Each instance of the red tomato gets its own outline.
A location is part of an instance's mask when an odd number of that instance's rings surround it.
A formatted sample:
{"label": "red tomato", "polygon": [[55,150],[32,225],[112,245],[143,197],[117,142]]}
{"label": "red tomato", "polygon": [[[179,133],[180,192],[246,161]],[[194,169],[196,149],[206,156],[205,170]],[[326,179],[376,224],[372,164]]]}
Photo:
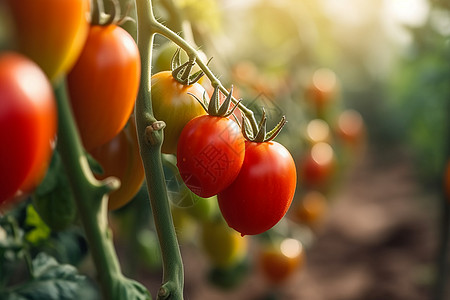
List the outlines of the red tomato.
{"label": "red tomato", "polygon": [[225,117],[221,117],[206,115],[195,118],[188,122],[182,131],[178,142],[177,161],[177,165],[183,180],[189,189],[201,197],[210,197],[217,194],[232,183],[238,174],[244,161],[245,145],[245,140],[237,123],[230,119]]}
{"label": "red tomato", "polygon": [[117,209],[128,203],[136,194],[139,190],[143,182],[145,176],[142,161],[140,155],[136,130],[135,120],[132,116],[126,127],[114,138],[105,144],[90,151],[90,153],[100,164],[103,168],[104,173],[95,177],[102,179],[111,176],[118,178],[121,183],[120,188],[109,195],[108,207],[111,211]]}
{"label": "red tomato", "polygon": [[278,284],[287,279],[304,263],[304,251],[301,243],[294,239],[289,238],[282,241],[280,245],[266,247],[262,249],[259,255],[259,261],[262,273],[264,274],[268,281],[274,284]]}
{"label": "red tomato", "polygon": [[306,186],[313,187],[317,187],[326,185],[330,179],[335,167],[335,157],[334,152],[332,148],[329,144],[324,142],[320,142],[312,146],[312,147],[300,163],[299,167],[302,181]]}
{"label": "red tomato", "polygon": [[203,99],[204,92],[207,98],[209,97],[204,88],[199,83],[195,83],[191,85],[184,85],[174,79],[170,71],[163,71],[153,75],[151,79],[151,92],[153,112],[156,119],[166,122],[164,130],[164,138],[162,146],[162,153],[175,154],[177,151],[177,145],[180,134],[186,124],[192,119],[198,116],[207,114],[206,113],[200,103],[192,96],[187,93],[195,95],[199,99]]}
{"label": "red tomato", "polygon": [[344,142],[351,146],[355,147],[361,144],[363,140],[365,133],[365,128],[363,119],[360,113],[351,109],[349,109],[342,112],[339,116],[337,123],[337,134],[342,140]]}
{"label": "red tomato", "polygon": [[6,0],[7,6],[10,10],[12,17],[15,32],[14,36],[17,40],[19,51],[25,54],[37,63],[44,71],[51,80],[69,71],[73,66],[81,51],[87,36],[88,28],[88,23],[89,1],[85,0],[11,0]]}
{"label": "red tomato", "polygon": [[296,186],[297,177],[295,164],[293,159],[288,150],[280,144],[273,141],[260,143],[245,141],[245,158],[241,169],[235,181],[228,187],[218,194],[219,207],[228,225],[243,235],[259,234],[273,227],[286,213],[292,201]]}
{"label": "red tomato", "polygon": [[27,178],[34,178],[39,177],[47,166],[52,150],[52,143],[56,135],[57,115],[55,101],[51,85],[44,73],[34,62],[19,54],[7,52],[0,55],[0,139],[4,145],[0,149],[0,204],[11,198],[17,191]]}
{"label": "red tomato", "polygon": [[337,94],[337,81],[336,74],[331,70],[326,68],[322,68],[315,71],[312,77],[311,81],[307,87],[306,94],[307,98],[315,108],[319,114],[323,113],[323,110],[333,101]]}
{"label": "red tomato", "polygon": [[325,196],[321,193],[317,191],[309,191],[301,198],[299,202],[295,204],[292,211],[294,219],[300,223],[307,225],[314,228],[322,221],[328,206],[327,200]]}
{"label": "red tomato", "polygon": [[123,29],[115,25],[106,26],[91,26],[84,49],[74,67],[68,76],[68,84],[72,107],[84,147],[89,151],[109,141],[120,132],[125,125],[132,112],[137,94],[140,80],[140,60],[138,48],[132,37]]}

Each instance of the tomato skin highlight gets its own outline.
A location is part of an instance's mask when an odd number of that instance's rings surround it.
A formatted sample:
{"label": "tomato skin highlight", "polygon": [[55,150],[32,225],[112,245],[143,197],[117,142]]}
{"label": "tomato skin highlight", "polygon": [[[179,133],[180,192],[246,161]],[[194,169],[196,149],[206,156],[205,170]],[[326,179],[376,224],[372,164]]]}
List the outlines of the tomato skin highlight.
{"label": "tomato skin highlight", "polygon": [[73,66],[81,51],[87,36],[89,26],[87,18],[89,11],[89,1],[85,0],[67,0],[63,1],[59,0],[6,0],[7,6],[10,10],[12,17],[19,51],[29,57],[37,63],[52,81],[60,75],[68,72]]}
{"label": "tomato skin highlight", "polygon": [[161,152],[174,155],[177,151],[177,145],[179,137],[185,125],[192,119],[198,116],[207,114],[206,113],[200,103],[192,96],[187,93],[195,95],[199,99],[203,99],[204,93],[207,98],[209,97],[205,90],[200,84],[196,83],[189,85],[184,85],[175,80],[170,71],[163,71],[153,75],[151,79],[151,93],[153,113],[156,119],[166,123],[164,130],[164,138]]}
{"label": "tomato skin highlight", "polygon": [[177,154],[177,165],[183,180],[188,188],[197,195],[205,198],[213,196],[217,194],[232,183],[238,174],[244,161],[245,147],[245,140],[237,123],[228,118],[206,115],[194,118],[186,124],[179,138]]}
{"label": "tomato skin highlight", "polygon": [[0,129],[0,138],[4,144],[0,149],[0,204],[11,199],[27,178],[37,178],[48,165],[52,151],[52,143],[56,135],[57,121],[57,111],[52,88],[46,76],[37,64],[20,54],[10,52],[6,52],[0,55]]}
{"label": "tomato skin highlight", "polygon": [[235,181],[228,187],[218,194],[219,207],[228,225],[243,235],[255,235],[266,231],[275,225],[286,213],[292,201],[296,187],[297,177],[296,169],[294,161],[288,150],[280,144],[274,141],[260,143],[245,141],[245,157],[242,167]]}
{"label": "tomato skin highlight", "polygon": [[106,26],[91,26],[85,46],[76,64],[69,74],[68,79],[69,94],[73,111],[83,144],[87,151],[104,144],[115,136],[123,129],[133,110],[139,87],[141,66],[138,48],[133,38],[123,29],[113,24]]}
{"label": "tomato skin highlight", "polygon": [[118,190],[114,191],[109,195],[108,210],[115,210],[127,204],[136,194],[139,190],[145,178],[144,169],[140,155],[137,137],[135,121],[132,116],[127,126],[116,136],[111,140],[105,144],[92,150],[90,153],[103,168],[104,173],[100,175],[95,175],[99,179],[103,179],[110,176],[114,176],[120,180],[121,184]]}

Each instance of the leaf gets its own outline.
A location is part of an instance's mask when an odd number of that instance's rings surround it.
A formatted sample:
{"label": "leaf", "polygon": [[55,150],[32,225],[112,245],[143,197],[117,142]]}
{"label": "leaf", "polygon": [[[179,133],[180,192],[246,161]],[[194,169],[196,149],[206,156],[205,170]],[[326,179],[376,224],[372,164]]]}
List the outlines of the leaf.
{"label": "leaf", "polygon": [[71,225],[75,219],[76,213],[75,201],[69,181],[62,164],[59,154],[55,153],[52,160],[51,167],[43,182],[36,192],[33,197],[33,204],[37,212],[44,222],[52,229],[56,231],[64,229]]}
{"label": "leaf", "polygon": [[25,239],[32,244],[36,245],[45,240],[49,237],[51,231],[49,227],[43,222],[39,215],[31,204],[27,206],[27,212],[25,221],[25,225],[33,228],[25,234]]}
{"label": "leaf", "polygon": [[144,300],[150,300],[152,299],[151,295],[147,289],[137,281],[123,277],[117,282],[117,286],[115,287],[115,291],[114,295],[118,295],[114,299],[123,299]]}
{"label": "leaf", "polygon": [[83,289],[87,284],[86,277],[79,274],[77,270],[74,266],[65,264],[60,264],[52,257],[44,253],[39,253],[33,261],[32,263],[34,271],[34,278],[28,282],[15,288],[11,291],[2,295],[0,293],[0,298],[8,300],[20,300],[24,299],[31,300],[62,300],[77,299],[78,291]]}

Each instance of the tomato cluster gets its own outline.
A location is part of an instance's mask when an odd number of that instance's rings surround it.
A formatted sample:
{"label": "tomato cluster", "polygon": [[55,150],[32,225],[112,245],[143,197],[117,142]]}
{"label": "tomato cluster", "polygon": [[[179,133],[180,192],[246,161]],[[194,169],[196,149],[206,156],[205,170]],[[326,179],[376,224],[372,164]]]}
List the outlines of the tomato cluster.
{"label": "tomato cluster", "polygon": [[72,109],[84,148],[92,153],[102,166],[105,174],[119,177],[122,181],[122,188],[112,195],[110,208],[116,208],[130,199],[142,182],[143,178],[143,170],[138,153],[134,126],[124,129],[133,109],[140,79],[140,60],[138,48],[132,37],[116,24],[89,24],[90,0],[71,0],[63,1],[47,0],[19,1],[7,0],[1,3],[3,8],[10,12],[12,29],[15,39],[10,49],[0,54],[0,110],[1,138],[8,146],[1,149],[0,178],[2,182],[0,193],[0,204],[4,202],[13,202],[21,194],[30,194],[39,185],[47,171],[48,164],[56,142],[57,124],[57,110],[52,84],[59,85],[62,78],[67,76],[67,82]]}

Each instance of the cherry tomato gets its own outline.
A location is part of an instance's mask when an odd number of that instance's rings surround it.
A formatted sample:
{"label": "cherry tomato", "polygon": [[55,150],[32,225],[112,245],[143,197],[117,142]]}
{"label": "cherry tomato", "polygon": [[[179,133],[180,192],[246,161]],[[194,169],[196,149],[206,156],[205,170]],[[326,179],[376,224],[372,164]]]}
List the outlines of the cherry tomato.
{"label": "cherry tomato", "polygon": [[324,110],[335,98],[337,94],[337,81],[336,74],[332,70],[325,68],[321,68],[316,70],[313,74],[311,82],[308,85],[306,91],[306,96],[318,113],[322,114]]}
{"label": "cherry tomato", "polygon": [[140,80],[140,60],[138,48],[132,37],[123,29],[115,25],[106,26],[92,26],[83,50],[78,60],[68,76],[68,84],[72,107],[84,147],[89,151],[109,141],[120,132],[125,125],[132,112],[137,94]]}
{"label": "cherry tomato", "polygon": [[0,204],[12,198],[27,178],[38,178],[49,163],[52,150],[52,144],[56,135],[57,115],[55,101],[51,85],[43,71],[33,62],[20,54],[8,52],[0,54],[0,139],[4,145],[0,148]]}
{"label": "cherry tomato", "polygon": [[58,0],[6,0],[7,6],[11,13],[15,31],[14,35],[17,40],[19,51],[34,60],[44,71],[51,80],[53,80],[60,75],[68,72],[73,66],[81,51],[87,36],[88,26],[89,0],[66,0],[62,1]]}
{"label": "cherry tomato", "polygon": [[104,173],[95,177],[102,179],[110,176],[114,176],[120,180],[121,184],[119,189],[111,193],[109,198],[108,207],[111,211],[117,209],[128,203],[136,194],[139,190],[145,177],[144,170],[139,150],[135,122],[132,116],[126,127],[114,138],[105,144],[90,151],[90,153],[100,164],[103,168]]}
{"label": "cherry tomato", "polygon": [[302,245],[297,239],[287,238],[278,245],[274,246],[270,246],[263,248],[259,254],[259,262],[262,272],[270,283],[278,284],[289,278],[304,262],[304,251]]}
{"label": "cherry tomato", "polygon": [[274,141],[260,143],[245,141],[245,155],[242,167],[237,177],[233,183],[221,192],[218,195],[219,206],[222,214],[230,227],[244,235],[251,234],[259,234],[273,227],[286,213],[292,201],[296,186],[297,178],[296,169],[294,161],[288,150],[280,144]]}
{"label": "cherry tomato", "polygon": [[321,187],[326,185],[329,181],[334,170],[335,164],[335,157],[334,152],[332,148],[329,144],[324,142],[320,142],[312,146],[309,152],[305,156],[302,160],[299,165],[299,172],[304,185],[311,187]]}
{"label": "cherry tomato", "polygon": [[177,165],[183,180],[188,188],[196,194],[202,197],[210,197],[217,194],[232,183],[238,174],[244,161],[245,147],[245,140],[237,123],[228,118],[206,115],[195,118],[188,122],[182,131],[178,142],[177,161]]}
{"label": "cherry tomato", "polygon": [[241,237],[237,232],[229,228],[222,218],[221,219],[209,222],[203,224],[201,234],[201,245],[212,264],[216,267],[225,268],[229,268],[241,262],[244,258],[248,249],[248,241],[245,237]]}
{"label": "cherry tomato", "polygon": [[343,142],[353,147],[356,147],[360,145],[364,137],[365,133],[365,128],[363,119],[360,113],[354,110],[350,109],[345,110],[339,115],[336,126],[337,135],[340,137]]}
{"label": "cherry tomato", "polygon": [[[200,84],[196,83],[189,85],[184,85],[175,80],[170,71],[163,71],[153,75],[151,79],[151,93],[153,112],[156,119],[164,121],[166,124],[164,131],[164,138],[162,146],[162,153],[175,154],[177,151],[177,145],[179,137],[184,126],[192,119],[198,116],[207,114],[206,113],[200,103],[192,96],[187,93],[195,95],[199,99],[203,99],[205,90]],[[206,94],[206,98],[210,97]]]}
{"label": "cherry tomato", "polygon": [[321,193],[317,191],[308,191],[299,201],[293,208],[292,214],[294,219],[300,223],[312,227],[316,227],[323,218],[328,206],[326,197]]}

